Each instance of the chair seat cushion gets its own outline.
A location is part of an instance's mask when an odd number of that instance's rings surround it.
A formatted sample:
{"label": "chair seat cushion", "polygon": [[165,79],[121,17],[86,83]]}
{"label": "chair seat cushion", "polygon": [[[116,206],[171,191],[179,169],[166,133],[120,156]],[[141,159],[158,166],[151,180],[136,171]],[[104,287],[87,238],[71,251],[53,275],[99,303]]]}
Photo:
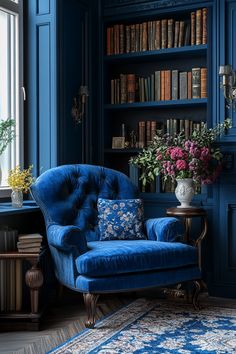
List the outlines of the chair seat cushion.
{"label": "chair seat cushion", "polygon": [[104,242],[100,241],[88,242],[89,251],[80,256],[76,260],[76,266],[79,273],[86,276],[99,276],[138,272],[162,269],[169,269],[179,267],[183,267],[191,265],[196,265],[198,261],[197,250],[195,247],[181,243],[164,242],[145,240],[127,241],[108,241]]}

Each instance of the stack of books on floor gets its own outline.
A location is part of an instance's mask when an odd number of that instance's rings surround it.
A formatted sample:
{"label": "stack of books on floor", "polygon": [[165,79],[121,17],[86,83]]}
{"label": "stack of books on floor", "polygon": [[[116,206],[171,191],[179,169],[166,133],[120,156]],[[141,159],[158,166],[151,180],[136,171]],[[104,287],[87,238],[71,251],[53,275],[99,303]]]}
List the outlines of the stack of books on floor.
{"label": "stack of books on floor", "polygon": [[18,252],[23,253],[39,253],[41,248],[42,238],[43,238],[40,234],[36,233],[34,234],[25,234],[19,235],[17,245]]}

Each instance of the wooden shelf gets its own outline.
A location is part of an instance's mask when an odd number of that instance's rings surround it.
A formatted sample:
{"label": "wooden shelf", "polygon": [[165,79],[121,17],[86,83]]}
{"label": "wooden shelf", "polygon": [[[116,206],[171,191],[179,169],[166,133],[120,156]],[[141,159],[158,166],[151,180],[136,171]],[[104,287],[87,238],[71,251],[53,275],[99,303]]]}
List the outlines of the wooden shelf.
{"label": "wooden shelf", "polygon": [[185,107],[194,106],[192,107],[202,106],[206,106],[207,104],[207,98],[202,98],[200,99],[172,100],[162,101],[140,102],[131,103],[119,104],[105,104],[104,107],[105,110],[120,110],[135,109],[146,108],[144,109],[163,108]]}
{"label": "wooden shelf", "polygon": [[119,61],[120,62],[133,61],[150,61],[155,60],[160,57],[161,58],[165,58],[169,57],[178,56],[182,57],[184,55],[185,57],[196,56],[206,55],[208,47],[207,45],[200,45],[196,46],[187,46],[175,48],[169,48],[157,50],[150,51],[136,52],[122,54],[110,55],[105,55],[104,58],[105,61],[111,63]]}
{"label": "wooden shelf", "polygon": [[104,149],[104,152],[108,154],[136,154],[142,151],[142,149],[140,148],[130,148],[118,149],[106,148],[108,149]]}

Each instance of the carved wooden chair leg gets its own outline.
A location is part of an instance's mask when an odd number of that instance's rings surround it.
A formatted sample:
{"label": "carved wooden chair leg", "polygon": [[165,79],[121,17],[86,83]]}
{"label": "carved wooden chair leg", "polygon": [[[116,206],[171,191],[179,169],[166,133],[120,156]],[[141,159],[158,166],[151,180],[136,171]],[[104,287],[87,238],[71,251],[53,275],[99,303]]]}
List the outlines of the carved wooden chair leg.
{"label": "carved wooden chair leg", "polygon": [[193,282],[195,286],[195,289],[193,294],[192,301],[193,305],[196,310],[199,310],[200,308],[200,307],[198,299],[200,292],[202,288],[202,285],[201,280],[197,280],[193,281]]}
{"label": "carved wooden chair leg", "polygon": [[87,313],[87,321],[85,322],[85,326],[88,328],[94,328],[95,322],[96,306],[99,295],[97,294],[83,293],[84,301]]}

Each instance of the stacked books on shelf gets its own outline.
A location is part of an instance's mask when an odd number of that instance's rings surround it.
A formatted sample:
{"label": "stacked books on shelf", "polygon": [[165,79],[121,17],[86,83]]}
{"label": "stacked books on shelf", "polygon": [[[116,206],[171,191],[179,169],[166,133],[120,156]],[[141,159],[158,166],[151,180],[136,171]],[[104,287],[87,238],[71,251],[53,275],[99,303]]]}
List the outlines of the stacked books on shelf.
{"label": "stacked books on shelf", "polygon": [[124,24],[116,24],[107,28],[106,35],[107,39],[106,52],[107,55],[119,54],[144,51],[165,49],[166,48],[173,48],[191,45],[207,44],[207,8],[199,9],[190,13],[186,19],[182,20],[176,20],[172,18],[166,19],[167,18],[126,25]]}
{"label": "stacked books on shelf", "polygon": [[17,245],[18,252],[23,253],[39,253],[41,248],[41,245],[43,237],[39,234],[35,233],[36,234],[31,234],[19,235]]}
{"label": "stacked books on shelf", "polygon": [[174,135],[179,133],[182,132],[184,133],[186,139],[187,139],[192,135],[193,131],[200,131],[205,127],[205,123],[203,122],[194,122],[193,120],[187,119],[167,119],[166,122],[166,132],[170,135]]}
{"label": "stacked books on shelf", "polygon": [[119,104],[139,102],[175,100],[207,98],[207,68],[203,67],[195,67],[191,71],[167,70],[162,70],[156,71],[147,77],[143,77],[133,74],[120,74],[119,78],[111,80],[111,104]]}

